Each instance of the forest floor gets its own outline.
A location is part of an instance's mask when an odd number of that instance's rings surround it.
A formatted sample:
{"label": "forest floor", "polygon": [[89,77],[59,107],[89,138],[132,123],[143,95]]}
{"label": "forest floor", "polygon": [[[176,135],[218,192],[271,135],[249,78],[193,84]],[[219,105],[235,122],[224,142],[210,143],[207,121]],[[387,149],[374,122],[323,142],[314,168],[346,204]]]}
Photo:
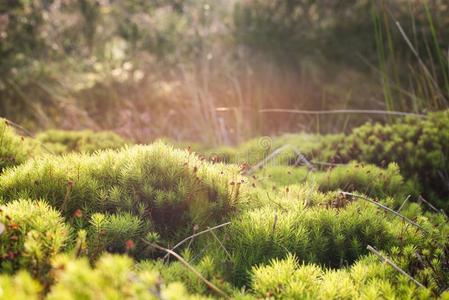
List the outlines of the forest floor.
{"label": "forest floor", "polygon": [[447,214],[449,207],[449,111],[428,114],[422,118],[409,116],[388,125],[366,124],[345,135],[316,135],[300,133],[280,136],[255,138],[237,146],[209,147],[197,144],[160,140],[148,145],[136,145],[111,132],[73,131],[51,130],[29,138],[12,123],[2,119],[0,128],[0,299],[380,299],[449,299],[449,227]]}

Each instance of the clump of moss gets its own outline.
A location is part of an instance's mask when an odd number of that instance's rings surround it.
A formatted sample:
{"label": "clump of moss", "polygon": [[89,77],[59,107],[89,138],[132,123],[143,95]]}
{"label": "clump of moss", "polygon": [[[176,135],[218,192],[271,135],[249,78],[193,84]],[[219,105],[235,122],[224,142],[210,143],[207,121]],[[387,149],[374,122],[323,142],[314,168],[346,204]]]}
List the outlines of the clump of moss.
{"label": "clump of moss", "polygon": [[69,233],[69,229],[60,214],[43,201],[17,200],[4,205],[0,206],[0,222],[4,227],[4,231],[0,236],[0,266],[1,272],[12,273],[22,268],[28,269],[31,274],[42,281],[46,281],[49,269],[51,258],[61,251],[68,239]]}
{"label": "clump of moss", "polygon": [[315,185],[319,191],[325,192],[342,190],[343,191],[352,192],[356,191],[371,197],[381,199],[392,197],[401,204],[407,195],[417,196],[419,193],[419,185],[414,184],[410,181],[406,182],[400,173],[399,167],[394,163],[389,164],[386,168],[381,168],[374,165],[352,162],[351,163],[330,168],[325,171],[318,170],[312,172],[306,167],[280,166],[268,166],[255,174],[251,180],[254,185],[269,189],[273,188],[282,189],[291,185],[303,184],[307,183]]}
{"label": "clump of moss", "polygon": [[54,154],[62,154],[74,152],[87,153],[92,153],[96,151],[108,149],[118,149],[123,147],[129,143],[117,134],[109,131],[95,132],[90,130],[76,131],[52,130],[47,131],[37,134],[35,139],[42,144]]}
{"label": "clump of moss", "polygon": [[49,289],[48,293],[44,294],[41,285],[23,270],[15,275],[0,275],[0,299],[11,300],[46,299],[147,299],[164,299],[175,300],[194,299],[198,300],[210,298],[189,294],[182,283],[176,282],[165,284],[155,268],[146,268],[142,270],[136,270],[132,259],[126,256],[112,255],[105,255],[100,258],[95,267],[91,267],[89,263],[85,258],[77,259],[62,254],[54,259],[50,273],[54,283]]}
{"label": "clump of moss", "polygon": [[402,203],[403,199],[409,194],[418,195],[419,189],[410,182],[405,182],[396,163],[391,163],[384,169],[377,167],[373,165],[369,165],[352,162],[351,164],[338,166],[316,175],[316,181],[320,191],[326,191],[341,190],[351,192],[356,191],[362,193],[371,197],[375,197],[381,199],[394,196]]}
{"label": "clump of moss", "polygon": [[432,295],[430,290],[416,287],[412,282],[408,281],[389,266],[379,263],[375,257],[370,256],[360,260],[351,267],[338,270],[327,270],[314,264],[300,264],[295,256],[288,255],[284,260],[274,259],[268,265],[253,267],[251,274],[251,286],[254,293],[258,298],[273,299],[377,299],[381,298],[388,299],[406,299],[410,298],[429,299]]}
{"label": "clump of moss", "polygon": [[[140,270],[157,270],[160,274],[163,281],[167,283],[182,282],[190,293],[203,295],[214,296],[214,292],[196,275],[189,270],[182,264],[178,261],[174,261],[169,263],[165,263],[161,260],[147,260],[138,264],[137,267]],[[202,257],[196,259],[197,254],[192,252],[188,248],[181,253],[183,258],[191,264],[201,275],[220,289],[231,295],[234,291],[234,290],[231,284],[225,280],[221,264],[222,262],[207,254]]]}
{"label": "clump of moss", "polygon": [[56,283],[51,289],[46,299],[95,299],[99,298],[106,299],[187,299],[205,299],[199,296],[192,296],[187,293],[183,285],[179,282],[166,285],[161,281],[158,273],[154,270],[147,270],[136,272],[133,268],[133,261],[129,258],[125,256],[117,256],[107,255],[100,258],[95,267],[91,268],[87,260],[82,259],[74,260],[67,257],[59,257],[54,263],[54,274]]}
{"label": "clump of moss", "polygon": [[16,134],[13,128],[9,124],[7,120],[0,118],[0,173],[2,173],[6,168],[15,166],[24,163],[28,158],[33,157],[34,151],[38,151],[38,147],[31,139],[22,137]]}
{"label": "clump of moss", "polygon": [[383,212],[378,210],[375,206],[357,201],[353,202],[343,199],[337,199],[332,202],[325,202],[315,207],[304,208],[304,201],[297,201],[289,207],[281,206],[277,207],[273,206],[246,212],[234,219],[227,232],[226,248],[230,251],[233,258],[234,271],[233,275],[234,283],[240,285],[245,283],[247,279],[247,272],[255,265],[268,262],[271,258],[285,257],[289,253],[294,253],[302,262],[315,263],[332,267],[340,267],[352,263],[359,257],[367,253],[366,247],[368,244],[383,249],[387,249],[399,243],[404,244],[410,244],[422,240],[422,235],[413,231],[396,219],[392,220],[386,218]]}
{"label": "clump of moss", "polygon": [[178,150],[159,142],[148,146],[136,146],[117,151],[108,150],[92,155],[72,154],[61,157],[47,156],[30,161],[19,167],[4,173],[0,178],[0,197],[9,202],[19,196],[34,198],[44,198],[54,207],[62,211],[65,216],[71,217],[81,209],[85,218],[94,213],[103,213],[128,212],[153,223],[156,229],[163,237],[183,235],[195,226],[204,226],[218,222],[226,218],[244,198],[238,167],[209,163],[186,151]]}
{"label": "clump of moss", "polygon": [[[414,117],[407,117],[395,123],[385,125],[369,123],[354,129],[349,135],[318,135],[296,134],[285,135],[271,139],[263,138],[256,138],[234,148],[226,147],[203,151],[214,159],[231,163],[246,163],[253,165],[261,161],[274,151],[285,145],[291,145],[304,155],[308,160],[314,162],[347,163],[354,161],[385,167],[390,163],[398,163],[401,173],[407,182],[419,183],[419,187],[424,194],[440,207],[447,208],[447,203],[446,199],[449,194],[449,110],[431,113],[424,118]],[[273,165],[291,165],[297,161],[297,153],[290,147],[272,161]]]}
{"label": "clump of moss", "polygon": [[318,148],[323,137],[318,135],[304,134],[287,134],[274,138],[268,137],[258,137],[250,140],[234,148],[228,146],[224,146],[207,150],[203,150],[203,154],[212,159],[229,163],[234,163],[241,164],[245,163],[253,165],[261,161],[270,155],[274,151],[286,145],[290,145],[290,147],[285,149],[281,154],[277,156],[275,160],[276,164],[288,165],[294,163],[297,158],[297,151],[304,154],[310,153]]}
{"label": "clump of moss", "polygon": [[429,113],[426,118],[408,117],[401,122],[389,125],[373,124],[367,124],[355,129],[348,136],[333,140],[323,140],[321,146],[311,156],[320,156],[323,160],[346,163],[353,160],[384,166],[392,161],[398,164],[404,177],[414,179],[421,185],[425,194],[439,205],[448,208],[446,199],[449,194],[449,177],[446,173],[449,169],[449,110],[441,112]]}
{"label": "clump of moss", "polygon": [[107,215],[99,213],[96,213],[91,216],[88,235],[88,245],[89,255],[92,260],[94,260],[104,252],[117,253],[131,253],[136,254],[143,247],[141,240],[151,229],[151,225],[137,217],[128,213],[120,213],[111,215]]}
{"label": "clump of moss", "polygon": [[36,300],[41,299],[40,292],[41,294],[42,289],[41,285],[36,281],[25,271],[22,271],[14,276],[6,275],[0,275],[0,300]]}

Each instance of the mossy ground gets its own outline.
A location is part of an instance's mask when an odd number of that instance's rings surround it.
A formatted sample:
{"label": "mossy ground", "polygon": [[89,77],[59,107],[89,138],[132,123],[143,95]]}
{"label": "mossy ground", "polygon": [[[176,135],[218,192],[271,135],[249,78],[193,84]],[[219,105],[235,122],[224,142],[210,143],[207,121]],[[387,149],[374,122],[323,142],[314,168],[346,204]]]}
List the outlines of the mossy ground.
{"label": "mossy ground", "polygon": [[[426,119],[409,119],[393,125],[366,125],[345,136],[290,135],[272,139],[269,147],[257,140],[223,151],[195,145],[198,154],[181,144],[172,146],[160,141],[150,145],[133,145],[108,133],[50,131],[33,139],[20,137],[5,123],[1,124],[0,168],[0,299],[213,299],[218,298],[253,299],[421,299],[449,297],[449,226],[444,211],[436,211],[418,200],[421,194],[437,207],[447,209],[447,195],[444,186],[449,148],[448,135],[449,113],[430,114]],[[292,146],[273,161],[248,175],[248,170],[275,150],[287,144]],[[418,285],[367,250],[368,246],[374,247],[422,285]],[[183,262],[155,248],[155,244],[171,249],[182,256]],[[298,163],[298,149],[314,167]],[[186,262],[203,276],[214,288],[207,284],[186,266]],[[380,204],[399,212],[406,220],[382,209]],[[373,202],[345,194],[341,191],[369,197]],[[203,234],[187,240],[174,248],[179,241],[205,230]],[[240,159],[245,156],[251,158],[245,165]],[[58,154],[45,153],[45,147]],[[209,228],[225,224],[216,230]]]}

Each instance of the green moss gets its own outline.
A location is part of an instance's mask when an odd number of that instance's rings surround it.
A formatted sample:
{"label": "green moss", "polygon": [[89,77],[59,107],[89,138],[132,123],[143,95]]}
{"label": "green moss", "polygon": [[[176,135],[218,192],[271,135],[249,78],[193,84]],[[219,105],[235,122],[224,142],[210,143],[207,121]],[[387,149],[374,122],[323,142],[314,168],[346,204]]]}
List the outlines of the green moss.
{"label": "green moss", "polygon": [[284,164],[282,165],[293,164],[296,160],[296,150],[302,153],[310,153],[318,148],[323,137],[322,136],[307,134],[287,134],[279,137],[272,138],[270,137],[260,137],[252,139],[234,148],[230,147],[220,147],[208,150],[204,152],[208,157],[215,158],[221,161],[229,163],[239,163],[237,164],[247,163],[253,165],[261,161],[274,151],[279,148],[286,145],[292,146],[281,154],[273,161],[277,164]]}
{"label": "green moss", "polygon": [[88,243],[89,256],[94,260],[106,251],[113,253],[130,253],[137,254],[143,246],[141,241],[141,237],[145,237],[145,234],[151,230],[151,224],[145,223],[139,218],[128,213],[115,214],[111,215],[106,215],[98,213],[94,213],[91,217],[88,235],[89,242]]}
{"label": "green moss", "polygon": [[252,177],[258,185],[269,188],[274,186],[279,187],[302,183],[306,182],[313,175],[306,167],[299,167],[280,165],[276,165],[272,166],[268,166],[255,173]]}
{"label": "green moss", "polygon": [[415,179],[422,187],[425,194],[441,207],[448,208],[446,199],[449,194],[447,170],[449,170],[449,110],[441,112],[429,113],[426,118],[419,118],[407,117],[401,122],[390,125],[368,124],[353,130],[351,134],[339,140],[323,140],[322,144],[314,154],[324,160],[341,162],[345,163],[354,160],[383,166],[391,162],[398,164],[404,177],[408,179]]}
{"label": "green moss", "polygon": [[[406,182],[410,182],[415,185],[414,192],[421,192],[439,206],[445,208],[448,204],[446,199],[449,195],[449,158],[449,110],[439,112],[429,113],[426,118],[407,117],[395,123],[385,125],[369,123],[354,129],[349,135],[321,135],[291,134],[273,138],[256,138],[234,148],[227,147],[212,149],[204,152],[209,156],[224,162],[237,163],[246,163],[253,165],[261,161],[274,151],[285,145],[291,145],[304,155],[310,161],[314,162],[347,163],[354,161],[385,167],[390,163],[397,163]],[[274,166],[291,165],[296,161],[297,155],[290,147],[270,162],[268,166]],[[299,178],[303,177],[302,172],[298,171]],[[317,164],[319,170],[321,165]]]}
{"label": "green moss", "polygon": [[399,277],[397,272],[387,265],[379,263],[375,257],[368,257],[359,261],[351,267],[338,270],[327,270],[312,264],[300,264],[295,256],[289,255],[283,260],[274,259],[266,266],[253,267],[251,275],[251,287],[258,298],[273,299],[392,299],[396,298],[403,299],[427,299],[432,295],[430,290],[417,288],[413,283],[406,281]]}
{"label": "green moss", "polygon": [[178,141],[170,138],[164,137],[165,138],[160,138],[155,141],[158,142],[162,142],[166,144],[171,145],[175,148],[178,149],[192,151],[190,152],[202,153],[208,149],[209,148],[205,145],[197,142],[191,141]]}
{"label": "green moss", "polygon": [[88,153],[92,153],[99,150],[112,149],[118,149],[123,147],[128,144],[128,142],[115,133],[107,131],[99,132],[95,132],[90,130],[76,131],[52,130],[48,130],[37,135],[36,140],[43,145],[53,153],[57,154],[61,154],[73,152]]}
{"label": "green moss", "polygon": [[64,224],[63,219],[58,212],[42,201],[35,202],[28,200],[16,200],[0,207],[0,222],[4,225],[5,230],[0,236],[0,264],[2,272],[11,273],[21,268],[27,269],[36,277],[43,281],[47,278],[50,259],[60,252],[68,239],[69,231],[68,226]]}
{"label": "green moss", "polygon": [[281,166],[268,166],[255,174],[252,178],[252,182],[257,186],[270,189],[287,187],[291,185],[308,183],[313,184],[322,192],[342,190],[343,191],[352,192],[356,191],[375,198],[383,199],[389,197],[395,197],[398,206],[402,203],[407,195],[417,196],[419,193],[419,186],[410,182],[405,182],[396,163],[391,163],[384,169],[373,165],[351,162],[351,163],[330,168],[325,171],[316,171],[312,172],[305,167]]}
{"label": "green moss", "polygon": [[136,272],[133,268],[133,261],[129,258],[125,256],[115,256],[107,255],[100,258],[95,268],[91,268],[86,259],[74,260],[67,257],[60,257],[55,263],[55,279],[56,283],[51,289],[49,295],[45,298],[50,300],[55,299],[161,299],[206,299],[200,296],[192,296],[187,293],[184,287],[181,283],[174,283],[166,285],[161,281],[158,273],[154,270],[148,270]]}
{"label": "green moss", "polygon": [[40,294],[42,289],[39,283],[32,279],[32,277],[27,273],[21,270],[17,275],[13,276],[3,275],[0,276],[0,300],[36,300],[41,299]]}
{"label": "green moss", "polygon": [[[332,203],[323,203],[317,207],[303,208],[304,202],[299,199],[287,209],[267,207],[247,212],[234,219],[227,233],[228,239],[226,246],[233,256],[234,274],[234,283],[241,284],[246,282],[248,272],[252,266],[262,263],[267,263],[270,258],[284,257],[289,253],[295,254],[302,262],[315,263],[332,267],[338,267],[353,263],[358,257],[367,253],[366,247],[368,244],[383,249],[387,249],[399,243],[399,242],[409,244],[418,242],[423,236],[413,230],[408,229],[400,221],[387,219],[382,211],[370,204],[356,201],[352,203],[346,199],[336,198]],[[401,235],[401,242],[397,239]]]}
{"label": "green moss", "polygon": [[9,123],[5,120],[0,118],[0,173],[4,171],[5,168],[16,166],[24,162],[33,155],[35,151],[39,151],[38,146],[30,139],[22,137],[16,134],[14,130],[10,127]]}
{"label": "green moss", "polygon": [[[175,261],[170,263],[164,263],[162,260],[154,261],[147,260],[140,263],[136,266],[140,270],[157,270],[160,274],[163,281],[167,283],[182,282],[190,293],[213,296],[215,295],[203,281],[179,262]],[[220,266],[221,262],[208,255],[203,256],[199,259],[195,260],[196,254],[187,249],[182,252],[182,257],[193,265],[196,270],[205,278],[224,291],[229,294],[234,293],[233,288],[229,283],[224,280],[224,276]]]}
{"label": "green moss", "polygon": [[341,190],[350,192],[357,191],[372,197],[383,199],[389,196],[395,196],[399,202],[400,205],[405,198],[409,194],[417,195],[419,190],[411,183],[405,183],[403,178],[396,163],[390,163],[386,169],[379,168],[373,165],[366,165],[353,162],[348,165],[338,166],[325,172],[316,175],[316,181],[320,191],[326,191]]}
{"label": "green moss", "polygon": [[97,212],[104,213],[129,212],[153,223],[156,229],[163,237],[181,235],[191,231],[194,225],[203,226],[219,222],[227,217],[245,197],[240,185],[240,178],[236,167],[207,163],[187,151],[177,150],[162,143],[157,143],[147,146],[136,146],[118,151],[106,151],[92,155],[72,154],[61,157],[48,156],[28,162],[22,166],[4,173],[0,178],[0,196],[9,201],[21,196],[45,198],[51,205],[61,210],[69,218],[80,208],[86,217]]}

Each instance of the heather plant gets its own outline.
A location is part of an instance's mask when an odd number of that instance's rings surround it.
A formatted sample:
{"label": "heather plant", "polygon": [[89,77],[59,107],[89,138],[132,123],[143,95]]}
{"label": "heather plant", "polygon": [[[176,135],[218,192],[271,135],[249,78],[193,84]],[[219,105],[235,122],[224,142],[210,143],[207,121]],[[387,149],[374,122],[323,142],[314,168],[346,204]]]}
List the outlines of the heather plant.
{"label": "heather plant", "polygon": [[50,268],[50,260],[57,254],[62,251],[69,237],[69,228],[65,223],[59,212],[52,208],[46,203],[42,201],[34,201],[21,199],[10,202],[0,207],[0,222],[4,227],[4,231],[0,235],[0,271],[4,273],[12,273],[22,268],[26,269],[35,277],[44,282],[48,279],[48,272]]}
{"label": "heather plant", "polygon": [[209,163],[186,151],[177,150],[160,142],[147,146],[136,146],[118,151],[105,151],[92,155],[72,154],[60,157],[48,156],[29,161],[21,167],[6,172],[0,179],[0,194],[6,202],[21,196],[45,198],[49,204],[58,209],[67,217],[71,217],[80,209],[86,217],[97,212],[101,213],[128,212],[152,222],[156,231],[164,237],[173,237],[190,231],[194,225],[201,226],[218,222],[230,214],[245,197],[237,167]]}
{"label": "heather plant", "polygon": [[124,147],[128,142],[115,133],[106,131],[100,132],[95,132],[90,130],[76,131],[52,130],[48,130],[37,135],[36,140],[41,143],[54,154],[63,154],[72,152],[91,153],[99,150],[112,149],[118,149]]}

